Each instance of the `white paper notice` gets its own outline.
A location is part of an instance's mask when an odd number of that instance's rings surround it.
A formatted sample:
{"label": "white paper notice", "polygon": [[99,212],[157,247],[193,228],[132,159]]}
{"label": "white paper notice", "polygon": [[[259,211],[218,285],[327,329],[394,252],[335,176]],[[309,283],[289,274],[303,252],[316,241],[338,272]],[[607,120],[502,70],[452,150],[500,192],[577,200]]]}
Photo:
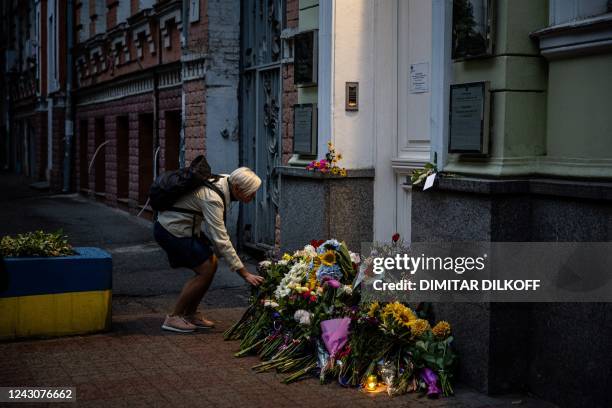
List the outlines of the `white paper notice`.
{"label": "white paper notice", "polygon": [[429,92],[429,62],[422,62],[424,63],[410,64],[410,93],[424,93]]}
{"label": "white paper notice", "polygon": [[430,188],[434,185],[434,183],[436,176],[437,173],[433,173],[427,177],[424,184],[423,190],[426,190]]}

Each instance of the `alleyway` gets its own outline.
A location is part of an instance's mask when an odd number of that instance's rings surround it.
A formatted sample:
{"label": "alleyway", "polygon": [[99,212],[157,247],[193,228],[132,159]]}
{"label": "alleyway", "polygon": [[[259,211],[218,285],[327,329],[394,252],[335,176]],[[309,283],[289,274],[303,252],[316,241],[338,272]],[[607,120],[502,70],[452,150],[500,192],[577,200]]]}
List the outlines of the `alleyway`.
{"label": "alleyway", "polygon": [[99,246],[112,253],[114,265],[113,326],[111,333],[55,339],[0,343],[0,386],[76,386],[78,404],[85,406],[252,406],[393,406],[472,407],[547,407],[545,403],[520,396],[493,399],[460,387],[456,397],[434,401],[411,395],[391,399],[385,395],[368,395],[334,385],[321,386],[314,379],[287,386],[282,385],[275,373],[255,374],[250,369],[256,358],[235,359],[232,355],[237,348],[236,342],[223,342],[221,334],[240,315],[248,296],[248,289],[240,278],[224,267],[220,270],[203,306],[209,317],[219,322],[217,329],[190,335],[176,335],[164,333],[159,329],[162,319],[190,272],[169,269],[164,255],[152,240],[149,222],[74,195],[63,196],[34,191],[27,186],[28,180],[0,173],[0,185],[4,194],[0,198],[0,236],[37,229],[54,230],[62,228],[75,246]]}

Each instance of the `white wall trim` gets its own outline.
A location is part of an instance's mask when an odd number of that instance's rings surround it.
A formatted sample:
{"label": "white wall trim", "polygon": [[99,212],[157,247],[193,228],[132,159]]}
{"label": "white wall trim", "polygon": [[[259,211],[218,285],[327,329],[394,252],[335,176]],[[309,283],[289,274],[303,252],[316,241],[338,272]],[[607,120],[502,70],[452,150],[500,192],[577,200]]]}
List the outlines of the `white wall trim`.
{"label": "white wall trim", "polygon": [[548,59],[553,59],[606,52],[612,49],[612,13],[608,13],[603,15],[548,27],[537,31],[530,35],[534,38],[539,38],[541,54]]}
{"label": "white wall trim", "polygon": [[317,154],[317,158],[324,158],[327,148],[327,142],[329,137],[333,137],[333,112],[334,88],[332,82],[334,67],[334,54],[333,50],[334,42],[334,38],[335,0],[326,0],[319,3],[319,20],[318,43],[319,47],[318,70],[318,94],[317,98],[318,110],[318,131]]}
{"label": "white wall trim", "polygon": [[375,172],[374,189],[374,205],[373,236],[375,241],[389,241],[391,235],[397,231],[398,217],[397,198],[395,194],[397,179],[391,164],[397,150],[398,128],[398,66],[397,62],[398,46],[398,18],[397,13],[399,0],[376,0],[374,6],[373,28],[374,42],[374,87],[374,133],[375,141],[373,148]]}
{"label": "white wall trim", "polygon": [[448,113],[450,92],[450,86],[452,75],[451,50],[452,32],[452,14],[453,0],[432,0],[432,52],[431,75],[431,107],[430,111],[431,129],[431,162],[437,155],[437,164],[438,170],[442,170],[448,159],[448,145],[449,117]]}

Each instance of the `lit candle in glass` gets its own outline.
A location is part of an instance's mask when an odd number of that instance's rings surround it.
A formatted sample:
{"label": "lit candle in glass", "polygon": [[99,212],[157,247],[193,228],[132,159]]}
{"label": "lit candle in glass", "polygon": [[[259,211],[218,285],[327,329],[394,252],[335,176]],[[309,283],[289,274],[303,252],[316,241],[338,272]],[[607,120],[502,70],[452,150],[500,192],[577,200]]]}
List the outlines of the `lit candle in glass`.
{"label": "lit candle in glass", "polygon": [[372,374],[367,377],[366,386],[367,390],[370,391],[375,391],[377,388],[378,381],[377,380],[377,376],[373,374]]}

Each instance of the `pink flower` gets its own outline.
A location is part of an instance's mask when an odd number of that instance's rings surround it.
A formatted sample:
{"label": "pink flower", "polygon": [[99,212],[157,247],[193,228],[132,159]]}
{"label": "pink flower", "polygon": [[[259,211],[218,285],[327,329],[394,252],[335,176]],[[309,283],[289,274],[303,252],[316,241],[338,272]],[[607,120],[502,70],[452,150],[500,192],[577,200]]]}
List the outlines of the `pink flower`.
{"label": "pink flower", "polygon": [[327,280],[326,283],[329,287],[336,289],[340,287],[341,286],[340,282],[334,279],[329,279],[331,280]]}

